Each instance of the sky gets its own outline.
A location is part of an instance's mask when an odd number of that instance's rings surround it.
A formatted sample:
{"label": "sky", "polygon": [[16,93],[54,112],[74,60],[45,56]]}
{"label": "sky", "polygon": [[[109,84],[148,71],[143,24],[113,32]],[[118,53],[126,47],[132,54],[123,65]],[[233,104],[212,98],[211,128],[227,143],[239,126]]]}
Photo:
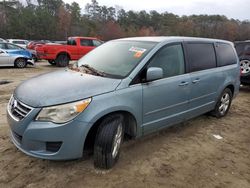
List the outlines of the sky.
{"label": "sky", "polygon": [[[201,14],[206,14],[211,15],[215,14],[224,15],[230,18],[238,19],[242,21],[243,20],[250,20],[250,0],[112,0],[114,1],[108,0],[96,0],[101,6],[105,5],[115,7],[116,5],[121,7],[126,10],[135,10],[133,11],[147,10],[145,11],[155,10],[161,13],[166,11],[172,13],[176,14],[180,16],[184,15]],[[74,1],[78,3],[80,7],[84,9],[85,5],[91,2],[91,0],[62,0],[66,3],[71,3]]]}

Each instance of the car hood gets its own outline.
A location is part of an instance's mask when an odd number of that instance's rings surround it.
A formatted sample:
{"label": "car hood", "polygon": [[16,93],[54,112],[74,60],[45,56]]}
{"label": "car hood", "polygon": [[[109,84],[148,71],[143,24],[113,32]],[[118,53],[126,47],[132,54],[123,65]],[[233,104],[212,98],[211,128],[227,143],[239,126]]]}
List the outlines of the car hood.
{"label": "car hood", "polygon": [[71,102],[80,100],[91,97],[97,95],[109,92],[114,91],[121,81],[122,80],[102,77],[86,74],[81,73],[73,71],[67,69],[63,70],[45,74],[32,78],[24,82],[18,86],[14,92],[14,97],[16,98],[25,104],[34,107],[42,107],[49,106]]}

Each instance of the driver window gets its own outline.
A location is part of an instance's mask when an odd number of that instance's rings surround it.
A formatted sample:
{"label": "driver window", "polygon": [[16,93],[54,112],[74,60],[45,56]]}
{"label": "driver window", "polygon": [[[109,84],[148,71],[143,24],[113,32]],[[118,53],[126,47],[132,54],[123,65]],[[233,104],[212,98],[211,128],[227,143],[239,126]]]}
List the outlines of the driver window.
{"label": "driver window", "polygon": [[158,67],[163,69],[163,78],[171,77],[174,76],[182,74],[186,73],[185,72],[184,57],[183,53],[182,46],[181,44],[175,44],[177,45],[173,45],[164,47],[158,51],[154,57],[151,60],[148,66],[148,68],[151,67]]}

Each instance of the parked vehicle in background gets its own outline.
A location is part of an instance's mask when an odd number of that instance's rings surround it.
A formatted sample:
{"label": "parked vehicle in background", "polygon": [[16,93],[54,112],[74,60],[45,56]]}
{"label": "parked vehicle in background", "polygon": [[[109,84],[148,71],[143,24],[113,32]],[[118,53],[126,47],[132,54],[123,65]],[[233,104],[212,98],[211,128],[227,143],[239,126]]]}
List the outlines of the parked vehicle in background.
{"label": "parked vehicle in background", "polygon": [[31,50],[35,50],[36,45],[40,45],[48,43],[51,43],[51,41],[47,40],[40,40],[36,41],[31,41],[27,44],[26,48]]}
{"label": "parked vehicle in background", "polygon": [[26,47],[29,42],[28,40],[16,39],[8,39],[6,40],[10,43],[12,43],[19,46],[23,48],[27,48]]}
{"label": "parked vehicle in background", "polygon": [[23,68],[27,66],[27,64],[34,65],[34,61],[32,58],[32,54],[28,51],[25,49],[21,47],[10,43],[0,42],[0,66],[14,66],[19,68]]}
{"label": "parked vehicle in background", "polygon": [[0,38],[0,42],[8,42],[4,39]]}
{"label": "parked vehicle in background", "polygon": [[[229,110],[233,98],[239,93],[240,79],[240,68],[238,59],[232,43],[227,41],[211,39],[176,37],[139,37],[135,38],[120,39],[108,42],[95,49],[81,59],[73,66],[68,69],[41,75],[24,82],[16,88],[7,107],[8,111],[7,116],[11,131],[11,140],[19,149],[28,155],[45,159],[60,160],[80,158],[87,149],[94,152],[94,165],[99,168],[111,168],[118,161],[121,145],[124,137],[129,138],[136,138],[162,129],[208,112],[219,118],[225,116]],[[20,109],[24,110],[24,113],[20,113]]]}
{"label": "parked vehicle in background", "polygon": [[245,85],[250,85],[250,41],[237,41],[239,42],[235,42],[235,46],[237,53],[238,56],[240,61],[241,71],[241,83]]}
{"label": "parked vehicle in background", "polygon": [[65,45],[67,44],[67,41],[53,41],[53,43],[55,43]]}
{"label": "parked vehicle in background", "polygon": [[79,59],[86,54],[96,47],[102,44],[103,42],[96,38],[88,37],[69,37],[66,45],[51,44],[37,45],[35,49],[37,52],[38,58],[48,60],[49,63],[53,65],[58,65],[56,66],[64,67],[68,65],[70,60],[77,60]]}

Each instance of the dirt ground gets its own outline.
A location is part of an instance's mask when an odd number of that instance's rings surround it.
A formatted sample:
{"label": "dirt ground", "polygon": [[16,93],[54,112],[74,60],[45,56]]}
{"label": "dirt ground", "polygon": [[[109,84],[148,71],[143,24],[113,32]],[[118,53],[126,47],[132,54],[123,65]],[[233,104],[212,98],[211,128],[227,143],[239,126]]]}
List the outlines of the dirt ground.
{"label": "dirt ground", "polygon": [[[122,187],[126,188],[133,187],[214,187],[250,188],[250,87],[242,87],[238,96],[233,102],[230,112],[225,118],[219,119],[205,115],[149,136],[134,141],[130,141],[123,144],[120,159],[115,167],[108,171],[104,171],[98,170],[93,167],[93,156],[85,160],[81,160],[58,162],[38,159],[28,156],[21,152],[10,142],[9,135],[9,129],[6,119],[6,107],[8,100],[14,89],[19,83],[33,76],[58,69],[45,63],[40,63],[34,68],[19,69],[11,68],[0,68],[0,81],[12,81],[8,84],[0,85],[0,187],[108,187]],[[212,135],[220,135],[223,139],[217,139]]]}

